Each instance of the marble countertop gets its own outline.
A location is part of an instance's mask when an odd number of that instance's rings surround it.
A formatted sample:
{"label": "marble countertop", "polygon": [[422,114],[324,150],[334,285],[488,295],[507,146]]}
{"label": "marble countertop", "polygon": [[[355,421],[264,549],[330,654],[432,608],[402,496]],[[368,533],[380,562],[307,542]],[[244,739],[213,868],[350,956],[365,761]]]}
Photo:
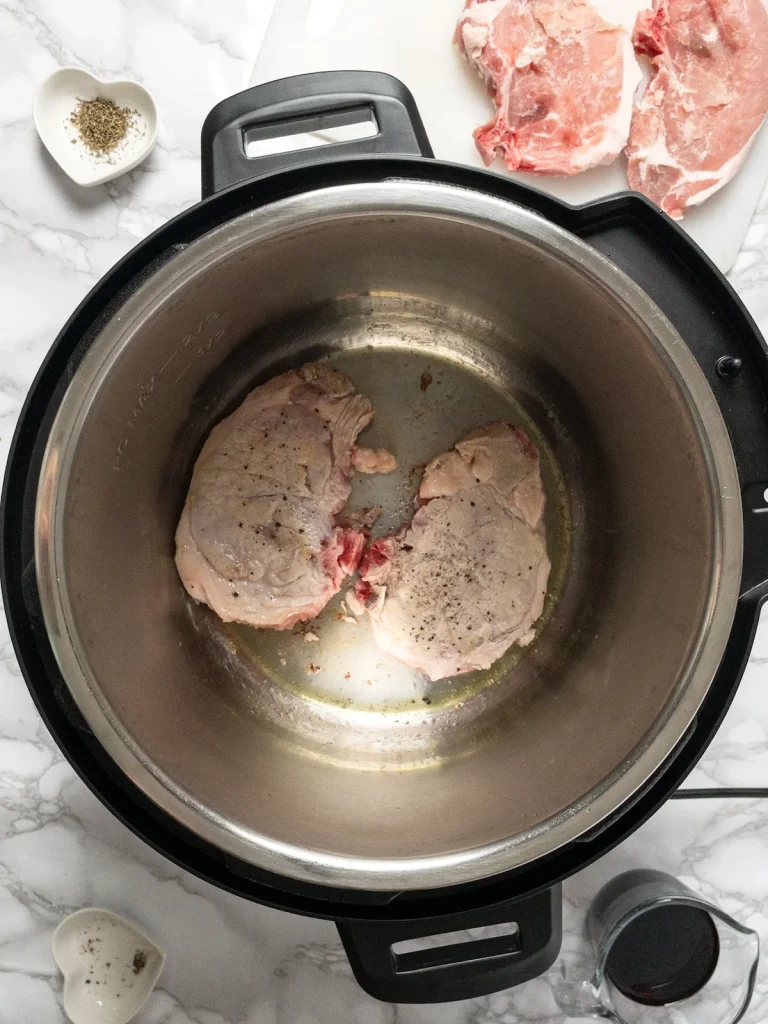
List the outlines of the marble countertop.
{"label": "marble countertop", "polygon": [[[247,86],[270,0],[217,0],[215,5],[175,0],[0,0],[0,309],[0,458],[3,464],[25,392],[62,322],[103,273],[142,237],[199,198],[199,131],[204,116],[216,101]],[[52,959],[49,942],[56,923],[68,912],[87,905],[106,906],[137,920],[169,953],[160,985],[138,1019],[140,1024],[427,1024],[512,1024],[561,1020],[545,978],[510,991],[451,1005],[393,1007],[373,1001],[356,986],[332,924],[281,914],[214,889],[154,853],[107,813],[74,774],[51,741],[26,691],[3,621],[0,636],[0,1024],[61,1024],[61,980]],[[604,880],[631,866],[666,868],[757,931],[768,943],[768,801],[711,799],[671,802],[617,850],[565,884],[563,955],[567,963],[584,957],[583,913]],[[78,64],[101,76],[138,78],[153,91],[163,118],[157,148],[146,163],[126,177],[86,192],[67,181],[40,145],[33,128],[30,109],[37,84],[57,65]],[[716,739],[686,785],[768,786],[768,619],[764,616],[741,689]],[[768,194],[754,219],[731,279],[762,328],[768,334]],[[768,959],[764,958],[748,1022],[768,1019]]]}

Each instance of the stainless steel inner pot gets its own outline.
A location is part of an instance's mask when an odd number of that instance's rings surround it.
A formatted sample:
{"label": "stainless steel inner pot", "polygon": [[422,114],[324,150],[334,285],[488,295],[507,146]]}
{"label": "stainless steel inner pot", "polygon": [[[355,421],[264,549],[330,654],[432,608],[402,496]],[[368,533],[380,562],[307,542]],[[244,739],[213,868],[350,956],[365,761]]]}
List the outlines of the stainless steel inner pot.
{"label": "stainless steel inner pot", "polygon": [[[49,438],[38,494],[35,555],[45,620],[60,667],[77,704],[105,749],[151,799],[199,835],[250,863],[296,878],[353,888],[412,889],[470,881],[529,862],[576,838],[621,806],[673,751],[708,690],[732,625],[741,566],[741,507],[734,459],[717,405],[692,355],[655,305],[604,257],[531,212],[480,193],[431,183],[396,180],[328,188],[281,200],[213,229],[154,272],[100,330],[69,386]],[[366,626],[343,621],[337,597],[314,628],[321,640],[308,644],[302,635],[226,626],[187,598],[174,569],[172,540],[194,460],[210,428],[256,384],[292,366],[322,357],[347,372],[373,401],[377,418],[361,440],[396,452],[398,476],[356,481],[351,505],[383,504],[379,532],[405,519],[418,483],[418,467],[473,426],[504,417],[529,429],[542,450],[554,577],[536,644],[524,652],[514,649],[490,670],[431,685],[375,647]]]}

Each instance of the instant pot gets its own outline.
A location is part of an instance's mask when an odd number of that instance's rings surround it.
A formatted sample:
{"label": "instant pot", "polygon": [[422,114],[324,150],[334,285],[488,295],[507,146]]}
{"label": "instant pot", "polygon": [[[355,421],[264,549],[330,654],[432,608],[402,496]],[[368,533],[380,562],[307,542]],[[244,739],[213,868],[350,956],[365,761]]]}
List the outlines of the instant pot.
{"label": "instant pot", "polygon": [[[768,353],[758,330],[724,278],[677,226],[636,193],[574,208],[499,175],[435,161],[410,93],[389,76],[363,72],[310,75],[252,88],[217,105],[205,122],[202,139],[203,201],[155,232],[114,267],[83,301],[54,343],[29,393],[13,440],[3,494],[2,572],[5,606],[18,659],[37,706],[58,744],[92,790],[132,831],[184,868],[232,892],[283,910],[335,920],[360,985],[381,999],[414,1002],[462,998],[517,984],[546,970],[560,948],[560,882],[626,838],[678,787],[711,740],[738,686],[768,587]],[[229,631],[186,596],[173,566],[173,536],[196,455],[210,430],[254,386],[292,366],[324,357],[347,371],[376,407],[378,433],[408,465],[450,446],[465,428],[502,415],[527,423],[544,454],[556,588],[534,646],[485,675],[449,681],[405,707],[384,700],[386,666],[372,658],[370,694],[338,700],[281,666],[274,634],[259,642]],[[251,141],[351,124],[363,114],[376,120],[375,137],[321,148],[251,158]],[[417,422],[410,398],[424,366],[445,374],[446,389]],[[504,932],[451,944],[433,936],[502,923]],[[370,654],[352,646],[354,666]]]}

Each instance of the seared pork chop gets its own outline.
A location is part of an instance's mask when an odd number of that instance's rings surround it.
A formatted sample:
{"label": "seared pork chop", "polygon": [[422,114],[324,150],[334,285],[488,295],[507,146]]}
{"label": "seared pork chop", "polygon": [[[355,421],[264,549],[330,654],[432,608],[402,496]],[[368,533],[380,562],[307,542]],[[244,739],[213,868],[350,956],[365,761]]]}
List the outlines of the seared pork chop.
{"label": "seared pork chop", "polygon": [[191,597],[209,605],[221,619],[283,630],[317,615],[340,587],[345,576],[355,571],[364,545],[364,532],[335,525],[335,517],[348,501],[355,439],[374,416],[369,399],[358,393],[349,377],[319,362],[285,373],[252,391],[236,411],[214,427],[199,456],[176,534],[176,568]]}
{"label": "seared pork chop", "polygon": [[497,108],[495,118],[475,131],[475,144],[487,165],[500,153],[510,170],[523,170],[541,174],[573,174],[613,160],[625,146],[629,131],[633,96],[641,76],[624,28],[605,22],[587,0],[468,0],[455,32],[460,49],[484,80]]}
{"label": "seared pork chop", "polygon": [[550,567],[546,549],[543,519],[545,501],[537,449],[524,432],[505,423],[493,423],[468,433],[453,449],[434,458],[425,469],[419,493],[421,505],[409,525],[396,534],[374,541],[361,560],[359,580],[347,603],[357,615],[368,611],[375,638],[384,650],[435,680],[490,666],[513,644],[527,645],[534,637],[533,625],[542,613]]}

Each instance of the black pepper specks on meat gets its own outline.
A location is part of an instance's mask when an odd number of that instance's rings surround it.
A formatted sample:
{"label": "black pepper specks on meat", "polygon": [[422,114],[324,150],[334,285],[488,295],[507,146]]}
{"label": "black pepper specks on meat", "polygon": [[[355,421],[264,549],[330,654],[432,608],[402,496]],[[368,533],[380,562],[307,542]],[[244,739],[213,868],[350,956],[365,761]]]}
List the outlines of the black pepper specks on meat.
{"label": "black pepper specks on meat", "polygon": [[[206,586],[197,585],[195,599],[203,598],[225,621],[258,621],[258,626],[282,628],[281,619],[290,617],[295,609],[307,618],[315,616],[338,588],[337,578],[321,555],[331,537],[336,537],[336,510],[348,495],[347,462],[358,433],[372,417],[370,401],[354,389],[354,382],[338,371],[320,364],[295,370],[270,381],[262,395],[257,387],[244,404],[216,428],[216,457],[196,467],[195,489],[190,491],[177,534],[177,567],[188,591],[196,582],[195,576],[205,574]],[[325,486],[323,473],[314,471],[328,462],[334,486]],[[233,604],[233,577],[244,589],[236,593],[245,600]],[[324,403],[313,421],[310,415],[313,398]],[[279,590],[282,600],[274,600],[270,590]],[[238,519],[246,509],[248,521]],[[268,601],[283,608],[269,607]]]}

